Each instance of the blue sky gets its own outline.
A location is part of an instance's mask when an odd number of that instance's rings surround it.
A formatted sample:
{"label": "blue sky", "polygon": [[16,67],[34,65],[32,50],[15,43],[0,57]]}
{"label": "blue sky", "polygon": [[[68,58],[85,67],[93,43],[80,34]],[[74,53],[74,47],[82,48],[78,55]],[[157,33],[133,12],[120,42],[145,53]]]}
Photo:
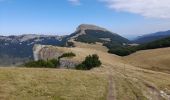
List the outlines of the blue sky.
{"label": "blue sky", "polygon": [[[51,34],[60,35],[69,34],[75,31],[76,27],[80,24],[94,24],[106,28],[123,36],[130,38],[144,34],[160,31],[169,30],[170,28],[170,14],[166,12],[170,11],[170,6],[169,8],[170,1],[166,0],[162,2],[157,0],[145,0],[148,2],[138,2],[142,0],[0,0],[0,35],[8,35],[31,34]],[[146,7],[147,3],[149,7]]]}

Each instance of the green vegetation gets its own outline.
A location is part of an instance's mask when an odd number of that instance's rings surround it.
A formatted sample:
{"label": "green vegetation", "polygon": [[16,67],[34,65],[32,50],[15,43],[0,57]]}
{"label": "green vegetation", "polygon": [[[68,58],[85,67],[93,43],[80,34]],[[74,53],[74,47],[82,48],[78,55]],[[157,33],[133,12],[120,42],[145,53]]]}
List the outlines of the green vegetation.
{"label": "green vegetation", "polygon": [[71,52],[67,53],[62,54],[60,57],[57,58],[60,59],[66,57],[75,57],[77,55],[75,53]]}
{"label": "green vegetation", "polygon": [[121,56],[128,55],[129,53],[130,52],[126,50],[125,52],[124,49],[125,51],[123,44],[126,44],[130,42],[130,41],[125,38],[122,37],[116,34],[114,34],[108,31],[94,30],[85,30],[86,34],[82,35],[81,35],[75,39],[77,40],[75,41],[78,41],[86,43],[91,43],[95,44],[97,42],[103,43],[103,46],[107,46],[105,47],[109,48],[109,53],[113,53]]}
{"label": "green vegetation", "polygon": [[61,55],[61,56],[56,59],[53,59],[45,61],[45,60],[31,61],[24,64],[25,67],[38,68],[55,68],[59,67],[60,63],[60,59],[66,57],[72,57],[76,56],[74,53],[70,52],[69,53],[65,53]]}
{"label": "green vegetation", "polygon": [[158,40],[148,43],[144,44],[139,46],[138,49],[142,50],[149,49],[161,48],[168,47],[170,46],[170,37],[169,37],[167,38],[166,38]]}
{"label": "green vegetation", "polygon": [[67,45],[65,46],[70,47],[75,47],[74,43],[72,42],[67,42]]}
{"label": "green vegetation", "polygon": [[82,35],[80,35],[80,36],[76,38],[76,42],[77,41],[88,43],[94,43],[98,42],[103,43],[103,46],[105,46],[110,50],[107,52],[111,53],[121,56],[126,56],[140,50],[154,49],[157,48],[169,47],[170,45],[170,37],[168,38],[157,40],[149,43],[138,45],[140,46],[129,46],[126,44],[130,43],[128,40],[116,34],[114,34],[108,31],[92,30],[85,30],[86,34]]}
{"label": "green vegetation", "polygon": [[[86,34],[82,35],[81,35],[75,39],[77,40],[75,41],[78,41],[86,43],[97,43],[95,42],[107,43],[111,44],[113,43],[120,44],[127,43],[130,41],[116,34],[114,34],[108,31],[96,30],[85,30]],[[103,39],[105,38],[106,40]]]}
{"label": "green vegetation", "polygon": [[107,52],[111,53],[121,56],[126,56],[140,50],[144,50],[153,49],[159,48],[170,47],[170,37],[168,38],[158,40],[148,43],[137,46],[122,46],[112,47],[108,47],[109,49],[109,51]]}
{"label": "green vegetation", "polygon": [[86,57],[84,61],[80,64],[76,66],[76,69],[81,70],[89,70],[95,67],[97,67],[101,66],[102,63],[101,62],[99,59],[99,56],[95,54],[91,55],[90,55]]}
{"label": "green vegetation", "polygon": [[59,60],[57,59],[52,59],[50,60],[46,60],[48,61],[43,60],[35,61],[31,61],[24,64],[25,67],[36,68],[57,68],[59,65]]}
{"label": "green vegetation", "polygon": [[125,56],[131,54],[133,52],[129,49],[124,47],[120,47],[116,48],[112,48],[108,50],[110,51],[107,52],[111,53],[121,56]]}

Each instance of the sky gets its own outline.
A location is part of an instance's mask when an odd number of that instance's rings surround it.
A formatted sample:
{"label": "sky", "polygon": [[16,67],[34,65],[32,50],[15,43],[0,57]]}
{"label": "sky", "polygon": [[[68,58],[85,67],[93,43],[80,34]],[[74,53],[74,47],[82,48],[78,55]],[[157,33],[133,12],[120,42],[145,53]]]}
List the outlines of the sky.
{"label": "sky", "polygon": [[0,35],[9,35],[32,34],[36,34],[59,35],[64,35],[73,33],[80,24],[92,24],[100,26],[105,28],[113,32],[121,35],[128,38],[133,38],[141,35],[155,32],[159,31],[163,31],[170,30],[170,0],[0,0]]}

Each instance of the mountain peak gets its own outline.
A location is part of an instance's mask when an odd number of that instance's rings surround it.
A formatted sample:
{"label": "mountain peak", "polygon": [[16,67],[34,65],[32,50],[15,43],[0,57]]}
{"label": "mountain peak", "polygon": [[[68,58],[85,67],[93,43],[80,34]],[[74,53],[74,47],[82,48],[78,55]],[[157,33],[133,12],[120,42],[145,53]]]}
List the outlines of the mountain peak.
{"label": "mountain peak", "polygon": [[109,43],[107,44],[115,42],[121,45],[124,43],[128,43],[129,41],[129,40],[121,36],[106,29],[95,25],[89,24],[82,24],[78,26],[76,31],[69,36],[68,39],[69,40],[74,40],[79,42],[90,43],[97,43],[95,42],[106,43],[104,44]]}
{"label": "mountain peak", "polygon": [[108,31],[106,29],[95,25],[89,24],[82,24],[78,26],[77,31],[81,31],[80,30],[82,31],[87,30],[97,30]]}
{"label": "mountain peak", "polygon": [[106,29],[92,24],[80,24],[77,28],[75,32],[70,35],[70,39],[74,39],[82,35],[84,35],[88,33],[87,31],[89,30],[96,31],[101,31],[105,32],[109,30]]}

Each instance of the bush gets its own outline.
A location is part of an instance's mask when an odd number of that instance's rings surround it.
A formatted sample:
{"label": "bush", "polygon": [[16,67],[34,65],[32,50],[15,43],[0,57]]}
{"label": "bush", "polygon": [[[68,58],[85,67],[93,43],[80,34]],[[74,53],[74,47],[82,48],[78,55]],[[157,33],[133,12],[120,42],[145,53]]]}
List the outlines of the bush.
{"label": "bush", "polygon": [[75,47],[75,44],[72,42],[67,42],[67,47]]}
{"label": "bush", "polygon": [[99,59],[99,56],[95,54],[91,55],[90,55],[86,57],[84,61],[80,64],[76,66],[76,69],[81,70],[89,70],[95,67],[97,67],[101,66],[102,63],[101,62]]}
{"label": "bush", "polygon": [[59,59],[53,59],[45,61],[46,60],[32,61],[28,62],[23,65],[26,67],[39,68],[57,68],[60,64],[60,58],[67,57],[72,57],[76,56],[74,53],[70,52],[69,53],[65,53],[59,57],[57,58]]}
{"label": "bush", "polygon": [[66,53],[62,54],[59,58],[58,56],[58,59],[66,57],[75,57],[76,55],[72,52],[68,52],[70,53]]}
{"label": "bush", "polygon": [[119,48],[115,48],[117,49],[111,49],[107,52],[111,53],[121,56],[125,56],[130,54],[130,52],[128,50]]}
{"label": "bush", "polygon": [[57,67],[61,64],[60,63],[58,59],[51,59],[50,62],[56,67]]}
{"label": "bush", "polygon": [[76,69],[79,70],[85,70],[86,66],[84,64],[80,64],[76,66]]}
{"label": "bush", "polygon": [[57,68],[59,65],[59,61],[56,59],[51,59],[53,60],[44,61],[46,60],[32,61],[28,62],[24,64],[25,67],[36,68]]}

